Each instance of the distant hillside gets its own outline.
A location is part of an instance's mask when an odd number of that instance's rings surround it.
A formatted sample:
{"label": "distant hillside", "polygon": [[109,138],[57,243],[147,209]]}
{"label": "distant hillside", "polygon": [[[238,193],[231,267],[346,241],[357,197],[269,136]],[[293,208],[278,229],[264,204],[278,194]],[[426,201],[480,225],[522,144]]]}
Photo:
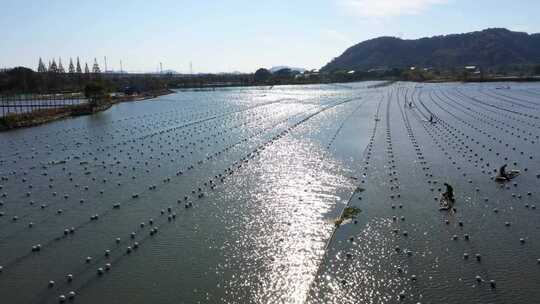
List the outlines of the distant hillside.
{"label": "distant hillside", "polygon": [[530,34],[519,32],[515,32],[500,28],[494,28],[480,31],[462,34],[456,34],[411,40],[407,40],[391,37],[381,37],[365,41],[349,48],[340,56],[333,60],[320,70],[324,71],[347,70],[365,70],[381,68],[404,68],[412,66],[444,68],[460,67],[470,65],[476,65],[485,68],[492,68],[511,65],[523,65],[540,64],[540,34]]}
{"label": "distant hillside", "polygon": [[285,69],[289,69],[293,71],[296,71],[302,73],[306,71],[306,69],[302,68],[286,66],[276,66],[271,68],[268,70],[272,73],[274,73],[280,70]]}

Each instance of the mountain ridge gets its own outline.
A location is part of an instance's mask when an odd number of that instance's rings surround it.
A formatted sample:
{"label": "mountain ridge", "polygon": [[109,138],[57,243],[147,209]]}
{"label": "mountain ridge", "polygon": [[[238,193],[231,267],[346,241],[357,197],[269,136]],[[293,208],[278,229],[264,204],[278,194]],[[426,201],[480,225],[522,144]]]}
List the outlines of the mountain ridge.
{"label": "mountain ridge", "polygon": [[321,68],[322,71],[329,72],[340,70],[358,70],[402,68],[407,68],[412,66],[440,68],[452,68],[473,65],[485,68],[495,68],[500,66],[540,64],[540,33],[529,34],[524,32],[517,32],[502,28],[489,28],[484,30],[459,34],[441,35],[416,39],[404,39],[388,36],[384,36],[364,41],[350,47],[342,54]]}

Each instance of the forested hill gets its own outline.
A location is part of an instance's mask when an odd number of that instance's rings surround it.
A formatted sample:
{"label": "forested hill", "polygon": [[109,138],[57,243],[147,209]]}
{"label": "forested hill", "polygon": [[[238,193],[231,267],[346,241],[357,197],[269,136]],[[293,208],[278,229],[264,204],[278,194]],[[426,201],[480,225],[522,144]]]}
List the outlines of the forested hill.
{"label": "forested hill", "polygon": [[362,42],[349,48],[340,56],[333,60],[320,70],[329,72],[339,70],[365,70],[383,68],[405,68],[413,66],[421,67],[452,68],[474,65],[486,68],[494,68],[504,66],[540,64],[540,34],[529,34],[521,32],[516,32],[501,28],[494,28],[481,31],[459,34],[455,34],[410,40],[405,40],[393,37],[380,37]]}

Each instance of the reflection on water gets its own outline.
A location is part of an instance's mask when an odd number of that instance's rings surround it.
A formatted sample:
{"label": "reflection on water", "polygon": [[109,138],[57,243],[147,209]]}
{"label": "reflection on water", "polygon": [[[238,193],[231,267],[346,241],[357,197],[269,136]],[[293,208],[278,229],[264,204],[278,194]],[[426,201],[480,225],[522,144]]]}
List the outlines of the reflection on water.
{"label": "reflection on water", "polygon": [[408,272],[406,268],[400,267],[393,257],[395,250],[395,243],[385,232],[391,229],[391,221],[384,219],[375,219],[364,226],[360,234],[355,236],[347,250],[329,253],[334,256],[326,274],[319,276],[309,302],[322,303],[394,303],[398,295],[409,291],[406,283],[407,279],[401,276],[395,276],[398,271]]}
{"label": "reflection on water", "polygon": [[229,296],[224,300],[233,303],[243,298],[246,302],[267,303],[304,303],[313,277],[317,270],[327,239],[333,228],[333,224],[326,215],[343,200],[337,194],[351,190],[352,186],[349,180],[339,175],[339,164],[326,158],[320,147],[304,140],[287,138],[263,151],[252,165],[234,178],[233,183],[239,187],[228,193],[232,200],[246,200],[242,207],[246,209],[237,211],[238,220],[234,228],[235,242],[226,244],[235,255],[230,259],[242,263],[230,265],[222,271],[236,270],[239,275],[228,282],[230,290]]}
{"label": "reflection on water", "polygon": [[[235,88],[204,92],[181,92],[142,102],[120,104],[103,113],[0,134],[0,298],[7,303],[54,303],[73,294],[77,303],[452,303],[532,303],[539,297],[538,234],[537,187],[540,169],[537,159],[540,94],[536,84],[519,84],[501,93],[495,85],[430,84],[418,87],[406,82],[368,90],[369,82],[346,85],[280,86],[269,88]],[[445,181],[454,185],[457,213],[440,212],[437,203]],[[490,179],[504,162],[522,172],[513,182],[501,185]],[[336,228],[334,221],[346,206],[360,208],[356,218]],[[428,123],[430,114],[436,123]]]}

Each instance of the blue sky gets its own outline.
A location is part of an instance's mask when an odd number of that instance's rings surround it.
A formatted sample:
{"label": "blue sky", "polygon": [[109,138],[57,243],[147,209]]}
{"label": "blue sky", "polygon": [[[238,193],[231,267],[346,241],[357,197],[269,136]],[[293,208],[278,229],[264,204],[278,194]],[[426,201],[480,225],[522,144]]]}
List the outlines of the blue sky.
{"label": "blue sky", "polygon": [[408,39],[443,34],[467,32],[492,27],[506,27],[510,29],[529,32],[540,32],[540,0],[516,0],[512,1],[484,0],[292,0],[285,1],[227,0],[216,1],[150,0],[115,1],[57,0],[0,0],[0,67],[27,66],[36,69],[38,58],[48,59],[61,57],[65,67],[70,57],[79,56],[83,62],[92,62],[95,57],[102,66],[106,55],[109,69],[119,69],[120,59],[125,69],[131,71],[155,71],[162,61],[164,68],[187,73],[191,61],[195,72],[227,72],[234,71],[251,72],[258,68],[285,65],[309,68],[319,68],[353,44],[382,35],[397,36]]}

